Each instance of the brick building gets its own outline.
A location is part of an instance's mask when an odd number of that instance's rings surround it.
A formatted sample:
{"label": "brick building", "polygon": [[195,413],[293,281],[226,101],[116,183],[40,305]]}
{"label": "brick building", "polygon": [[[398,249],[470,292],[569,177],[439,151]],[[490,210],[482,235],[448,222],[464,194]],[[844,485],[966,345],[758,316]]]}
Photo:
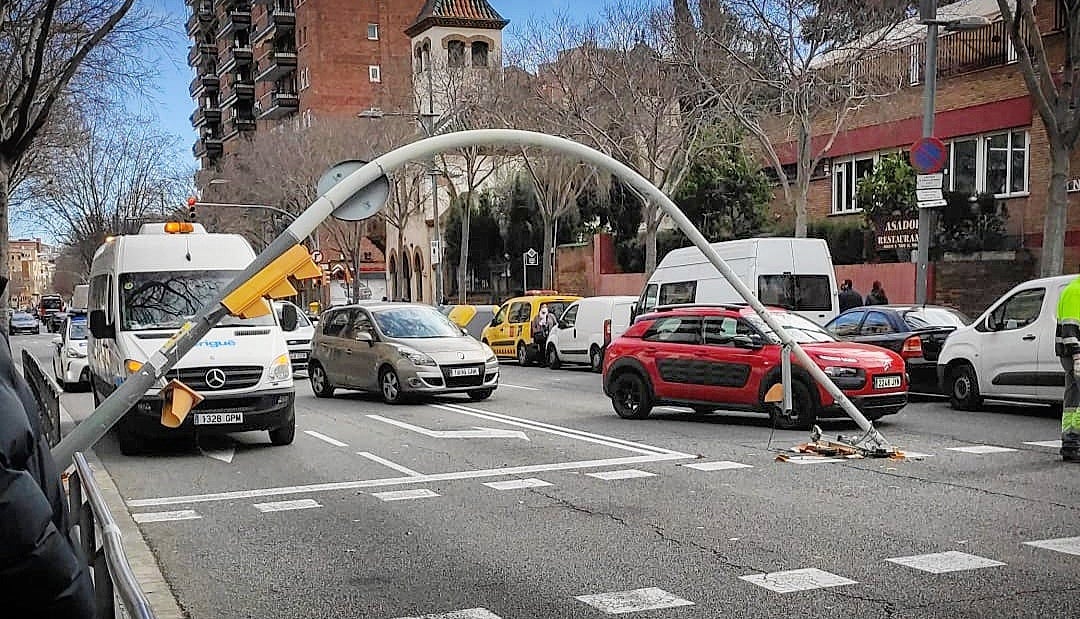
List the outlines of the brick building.
{"label": "brick building", "polygon": [[[1007,203],[1009,233],[1017,247],[1030,249],[1037,258],[1042,244],[1042,229],[1050,174],[1049,148],[1044,126],[1033,106],[995,0],[962,0],[941,8],[939,18],[980,14],[992,22],[979,30],[942,33],[940,40],[935,134],[950,147],[945,172],[945,190],[993,194]],[[812,172],[807,212],[810,220],[852,220],[863,217],[854,193],[857,180],[872,170],[876,160],[886,153],[905,151],[921,134],[921,103],[925,29],[913,20],[900,26],[889,53],[899,74],[900,89],[860,110],[843,126],[820,166]],[[1064,38],[1060,26],[1065,15],[1052,0],[1036,5],[1036,12],[1052,66],[1061,64]],[[1080,266],[1080,217],[1069,215],[1065,269],[1074,273]],[[778,190],[772,207],[777,218],[793,217]],[[816,153],[825,143],[828,122],[815,126],[813,146]],[[788,143],[778,149],[794,175],[794,143]],[[1073,173],[1079,175],[1080,158],[1073,158]],[[1070,193],[1070,203],[1080,202],[1078,193]],[[1070,192],[1080,190],[1080,182],[1070,184]]]}
{"label": "brick building", "polygon": [[249,132],[268,130],[287,122],[296,127],[309,126],[317,116],[353,116],[362,110],[383,106],[397,99],[411,99],[411,43],[404,30],[415,22],[425,0],[186,0],[192,11],[186,29],[193,42],[188,59],[196,74],[190,85],[190,92],[199,104],[190,118],[200,137],[192,149],[204,170],[213,167],[223,155],[244,147],[240,137]]}
{"label": "brick building", "polygon": [[9,285],[10,301],[13,306],[24,308],[37,304],[43,294],[51,293],[53,275],[55,271],[55,250],[38,239],[21,239],[10,241],[9,259],[10,263],[8,272],[10,279]]}

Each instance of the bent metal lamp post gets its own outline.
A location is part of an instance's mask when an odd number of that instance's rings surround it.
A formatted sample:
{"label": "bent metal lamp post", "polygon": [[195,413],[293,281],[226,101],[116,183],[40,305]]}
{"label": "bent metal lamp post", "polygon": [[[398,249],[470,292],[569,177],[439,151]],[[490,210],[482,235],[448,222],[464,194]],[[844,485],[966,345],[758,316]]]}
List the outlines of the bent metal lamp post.
{"label": "bent metal lamp post", "polygon": [[225,306],[227,298],[253,294],[252,283],[257,280],[263,283],[263,292],[269,291],[266,282],[286,283],[291,271],[268,269],[278,259],[294,249],[331,215],[341,220],[356,221],[374,216],[385,206],[389,191],[386,175],[412,161],[423,160],[440,153],[466,147],[506,145],[539,147],[579,159],[614,174],[660,206],[665,212],[790,350],[802,367],[826,390],[866,434],[863,439],[879,451],[892,449],[888,442],[775,319],[721,258],[686,216],[664,193],[631,168],[600,152],[569,139],[533,132],[508,129],[484,129],[448,133],[423,139],[398,148],[362,165],[350,161],[329,171],[327,177],[337,176],[341,179],[327,189],[242,272],[211,302],[206,305],[137,371],[118,387],[101,405],[54,448],[52,454],[62,468],[71,464],[74,453],[92,447],[174,365],[225,316],[236,312]]}

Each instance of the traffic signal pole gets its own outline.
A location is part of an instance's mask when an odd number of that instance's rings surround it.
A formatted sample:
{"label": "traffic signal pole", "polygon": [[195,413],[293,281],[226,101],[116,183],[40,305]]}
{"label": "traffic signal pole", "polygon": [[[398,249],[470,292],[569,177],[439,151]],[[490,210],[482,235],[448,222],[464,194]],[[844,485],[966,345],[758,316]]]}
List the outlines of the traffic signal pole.
{"label": "traffic signal pole", "polygon": [[[490,129],[446,133],[404,145],[379,157],[348,175],[318,198],[212,301],[205,306],[153,355],[143,367],[124,382],[88,417],[53,449],[53,456],[62,468],[71,464],[74,453],[91,447],[143,397],[147,391],[215,326],[230,310],[225,306],[226,300],[256,280],[267,281],[265,270],[310,235],[330,215],[353,221],[375,216],[385,205],[385,197],[371,198],[369,189],[390,173],[413,161],[421,161],[440,153],[473,146],[534,146],[579,159],[613,174],[633,187],[647,199],[655,201],[790,350],[801,368],[810,375],[865,432],[864,439],[878,452],[892,449],[888,442],[786,331],[723,260],[681,210],[656,186],[624,164],[594,149],[561,137],[532,132],[506,129]],[[282,280],[291,273],[282,273]]]}

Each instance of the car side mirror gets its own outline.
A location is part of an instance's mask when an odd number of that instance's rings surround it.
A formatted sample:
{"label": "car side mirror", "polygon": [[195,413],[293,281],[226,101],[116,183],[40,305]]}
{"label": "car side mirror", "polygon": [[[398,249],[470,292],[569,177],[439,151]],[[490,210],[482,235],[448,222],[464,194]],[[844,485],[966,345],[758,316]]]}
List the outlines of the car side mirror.
{"label": "car side mirror", "polygon": [[282,306],[281,321],[281,327],[286,332],[293,332],[298,328],[299,322],[299,316],[296,307],[290,304],[286,304]]}
{"label": "car side mirror", "polygon": [[750,349],[757,349],[762,348],[764,344],[759,336],[746,335],[736,335],[732,337],[732,341],[733,345],[739,348]]}
{"label": "car side mirror", "polygon": [[359,331],[354,336],[354,340],[357,342],[362,342],[367,343],[372,347],[374,343],[374,339],[371,333],[366,331]]}
{"label": "car side mirror", "polygon": [[91,334],[97,339],[112,339],[116,336],[114,326],[109,324],[104,310],[92,310],[89,315],[88,320]]}

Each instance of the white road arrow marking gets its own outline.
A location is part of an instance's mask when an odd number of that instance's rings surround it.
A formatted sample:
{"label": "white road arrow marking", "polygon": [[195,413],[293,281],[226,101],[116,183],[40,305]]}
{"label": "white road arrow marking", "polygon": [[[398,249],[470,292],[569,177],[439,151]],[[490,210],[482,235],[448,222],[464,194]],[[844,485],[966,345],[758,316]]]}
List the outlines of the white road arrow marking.
{"label": "white road arrow marking", "polygon": [[366,415],[370,418],[419,433],[425,436],[436,438],[509,438],[530,440],[523,431],[478,427],[472,430],[451,430],[445,431],[433,430],[376,415]]}

